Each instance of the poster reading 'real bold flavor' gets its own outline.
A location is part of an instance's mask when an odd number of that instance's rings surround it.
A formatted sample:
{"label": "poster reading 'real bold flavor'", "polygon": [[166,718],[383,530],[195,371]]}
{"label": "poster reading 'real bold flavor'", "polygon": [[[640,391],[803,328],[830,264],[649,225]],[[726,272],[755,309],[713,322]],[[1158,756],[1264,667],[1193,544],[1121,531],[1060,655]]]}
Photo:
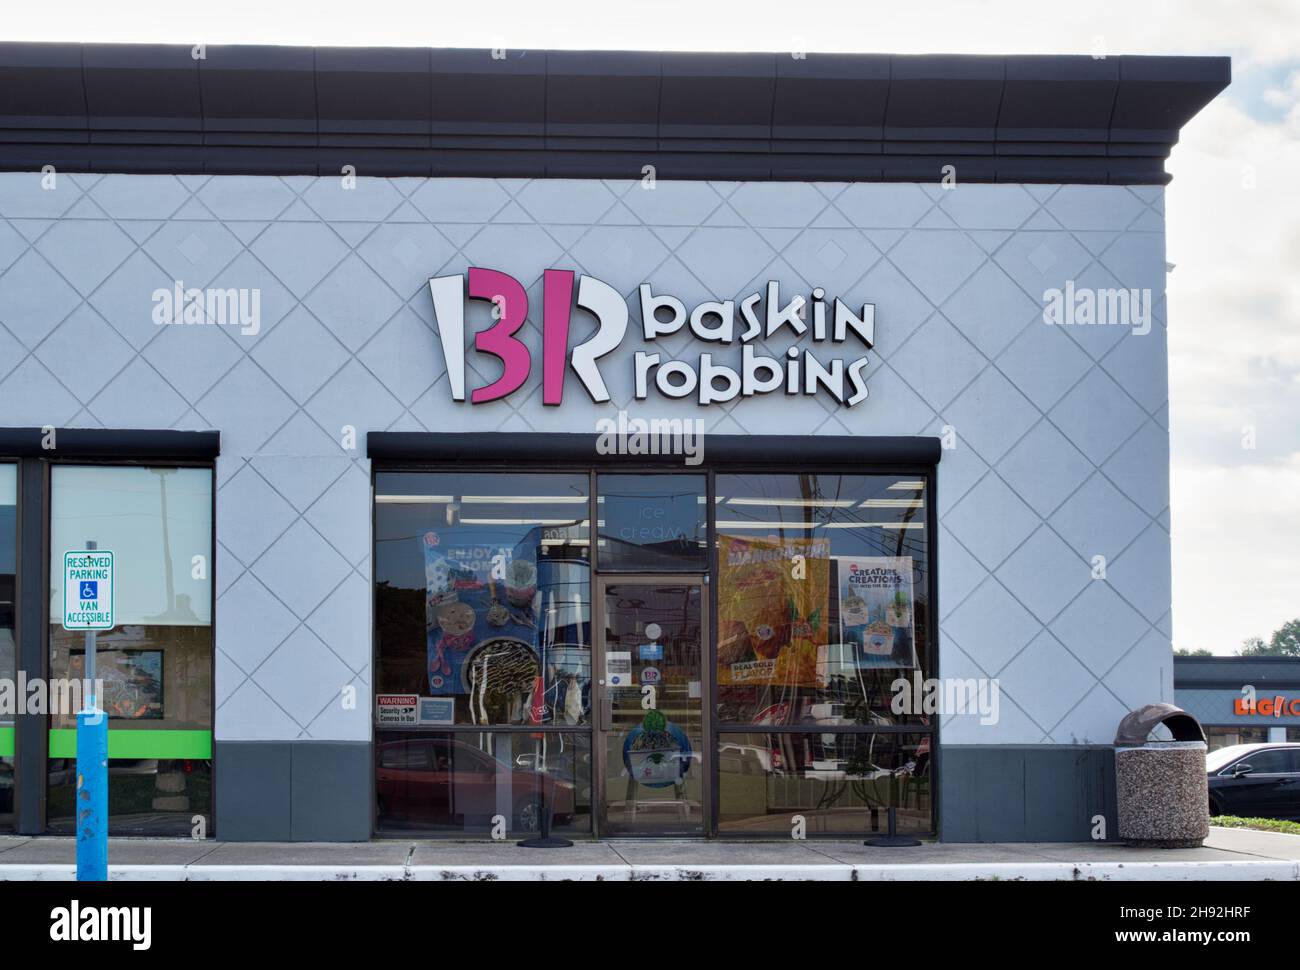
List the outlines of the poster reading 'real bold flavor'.
{"label": "poster reading 'real bold flavor'", "polygon": [[744,684],[818,687],[820,649],[828,643],[829,541],[798,537],[743,538],[719,534],[719,584],[718,681],[720,685]]}
{"label": "poster reading 'real bold flavor'", "polygon": [[885,557],[857,558],[837,557],[840,642],[852,646],[857,667],[916,667],[913,586],[913,559],[909,557]]}

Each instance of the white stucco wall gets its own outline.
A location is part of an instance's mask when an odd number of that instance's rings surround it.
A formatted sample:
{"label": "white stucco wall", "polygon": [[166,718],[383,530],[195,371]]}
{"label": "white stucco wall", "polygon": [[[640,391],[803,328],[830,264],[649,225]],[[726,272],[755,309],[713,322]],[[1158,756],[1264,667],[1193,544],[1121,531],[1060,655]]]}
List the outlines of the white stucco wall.
{"label": "white stucco wall", "polygon": [[[342,709],[336,698],[348,682],[366,699],[370,680],[369,482],[364,433],[371,430],[594,431],[596,418],[624,407],[635,415],[701,417],[711,433],[956,434],[939,474],[940,673],[947,677],[997,677],[1003,691],[999,723],[980,727],[972,717],[945,721],[944,744],[1107,743],[1126,709],[1172,696],[1163,192],[1156,187],[662,182],[368,179],[345,191],[337,178],[60,175],[52,192],[33,174],[0,174],[0,426],[218,429],[217,739],[368,739],[369,711]],[[570,380],[563,408],[541,408],[539,351],[529,385],[503,403],[452,405],[425,281],[472,266],[500,269],[524,281],[540,321],[542,270],[558,267],[596,276],[631,296],[642,281],[691,303],[744,296],[774,278],[786,294],[822,286],[854,307],[875,303],[877,336],[866,402],[847,410],[824,398],[761,397],[706,409],[657,397],[629,405],[632,337],[602,365],[616,404],[600,409]],[[150,295],[179,279],[188,287],[260,287],[263,327],[256,337],[220,327],[155,327]],[[1050,327],[1041,320],[1041,295],[1071,279],[1080,287],[1149,287],[1156,321],[1144,337],[1124,327]],[[713,349],[684,337],[666,344],[686,358]],[[357,429],[357,450],[340,448],[342,427]],[[1092,579],[1094,556],[1106,557],[1106,579]]]}

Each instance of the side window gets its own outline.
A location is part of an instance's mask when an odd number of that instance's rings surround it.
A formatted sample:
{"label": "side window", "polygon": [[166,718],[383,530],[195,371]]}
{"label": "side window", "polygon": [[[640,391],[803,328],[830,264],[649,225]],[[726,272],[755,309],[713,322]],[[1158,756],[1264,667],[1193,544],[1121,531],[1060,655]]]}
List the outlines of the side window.
{"label": "side window", "polygon": [[1284,773],[1294,770],[1293,764],[1292,753],[1282,749],[1265,749],[1252,753],[1237,763],[1240,764],[1250,764],[1253,770],[1252,774],[1267,774]]}
{"label": "side window", "polygon": [[486,775],[493,774],[503,766],[491,757],[466,743],[458,740],[454,742],[453,757],[455,769],[461,773],[476,775]]}
{"label": "side window", "polygon": [[[105,466],[54,464],[50,478],[50,678],[69,687],[84,685],[87,635],[62,628],[64,553],[90,548],[114,552],[114,628],[97,633],[96,678],[100,683],[99,704],[109,715],[109,823],[111,835],[190,835],[196,815],[211,819],[211,761],[213,714],[212,468],[193,467]],[[74,830],[75,779],[71,773],[54,769],[58,759],[75,757],[75,712],[58,708],[50,716],[47,825],[55,833]]]}
{"label": "side window", "polygon": [[426,766],[426,757],[425,746],[419,742],[410,742],[404,741],[387,744],[383,747],[380,762],[382,767],[401,770],[423,770]]}

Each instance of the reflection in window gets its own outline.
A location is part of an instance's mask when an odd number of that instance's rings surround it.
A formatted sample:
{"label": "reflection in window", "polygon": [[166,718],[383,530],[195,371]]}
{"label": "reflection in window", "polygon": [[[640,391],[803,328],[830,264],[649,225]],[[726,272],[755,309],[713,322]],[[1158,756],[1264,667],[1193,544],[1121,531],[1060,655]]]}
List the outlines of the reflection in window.
{"label": "reflection in window", "polygon": [[591,741],[586,733],[548,732],[528,733],[379,731],[376,736],[377,829],[384,830],[440,830],[486,835],[491,833],[495,815],[506,819],[510,833],[539,832],[542,812],[550,813],[554,831],[577,833],[591,831]]}
{"label": "reflection in window", "polygon": [[599,536],[598,562],[600,570],[669,571],[692,572],[705,570],[707,562],[707,476],[694,474],[601,474],[597,481],[598,532]]}
{"label": "reflection in window", "polygon": [[1254,775],[1291,773],[1298,769],[1296,762],[1295,752],[1281,748],[1257,750],[1252,752],[1235,762],[1233,766],[1249,765]]}
{"label": "reflection in window", "polygon": [[887,808],[896,808],[898,830],[922,833],[931,831],[931,751],[929,735],[888,733],[840,733],[720,734],[718,738],[719,833],[728,834],[790,835],[793,815],[805,818],[807,834],[860,835],[887,829]]}
{"label": "reflection in window", "polygon": [[[1209,727],[1205,729],[1208,741],[1208,751],[1214,751],[1225,747],[1251,743],[1263,743],[1269,741],[1267,728],[1235,727]],[[1293,740],[1290,736],[1290,732],[1297,729],[1288,729],[1288,740]]]}
{"label": "reflection in window", "polygon": [[[0,678],[12,683],[17,676],[15,633],[16,593],[17,521],[16,515],[17,495],[17,465],[0,463]],[[14,818],[14,716],[0,710],[0,830],[12,828]]]}
{"label": "reflection in window", "polygon": [[719,723],[753,725],[867,725],[924,724],[921,714],[897,714],[891,709],[892,683],[900,677],[928,676],[928,566],[924,479],[895,476],[779,475],[717,475],[716,482],[718,570],[717,677]]}
{"label": "reflection in window", "polygon": [[[211,562],[212,552],[212,471],[208,468],[132,467],[55,465],[51,470],[50,564],[50,677],[80,680],[85,671],[84,634],[61,628],[63,554],[88,547],[87,542],[115,553],[115,628],[97,634],[97,676],[103,683],[101,706],[109,713],[110,751],[116,751],[109,763],[109,821],[112,834],[191,834],[194,815],[210,816],[213,671]],[[65,832],[75,828],[75,711],[52,710],[47,814],[50,831]]]}
{"label": "reflection in window", "polygon": [[[449,474],[400,472],[376,475],[375,543],[377,675],[376,719],[380,725],[588,725],[591,696],[588,476],[552,474]],[[400,701],[413,696],[420,700],[410,712]]]}

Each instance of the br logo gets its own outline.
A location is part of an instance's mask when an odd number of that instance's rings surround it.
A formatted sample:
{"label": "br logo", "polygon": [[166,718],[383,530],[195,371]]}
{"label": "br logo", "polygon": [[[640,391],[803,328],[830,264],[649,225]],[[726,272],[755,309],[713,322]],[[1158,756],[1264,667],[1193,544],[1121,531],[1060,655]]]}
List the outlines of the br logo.
{"label": "br logo", "polygon": [[[499,358],[504,370],[495,382],[472,390],[471,403],[478,404],[503,398],[520,388],[529,377],[533,363],[528,347],[516,336],[528,317],[529,301],[521,282],[504,272],[480,268],[468,269],[468,295],[463,275],[434,278],[429,281],[453,399],[465,400],[464,309],[466,298],[492,303],[496,320],[492,326],[475,334],[475,351]],[[609,283],[584,275],[578,281],[576,306],[593,314],[600,325],[596,333],[582,344],[568,349],[575,280],[574,271],[545,270],[543,288],[543,404],[561,405],[566,366],[570,364],[595,403],[607,403],[611,398],[595,361],[616,348],[626,335],[629,307],[622,296]]]}

